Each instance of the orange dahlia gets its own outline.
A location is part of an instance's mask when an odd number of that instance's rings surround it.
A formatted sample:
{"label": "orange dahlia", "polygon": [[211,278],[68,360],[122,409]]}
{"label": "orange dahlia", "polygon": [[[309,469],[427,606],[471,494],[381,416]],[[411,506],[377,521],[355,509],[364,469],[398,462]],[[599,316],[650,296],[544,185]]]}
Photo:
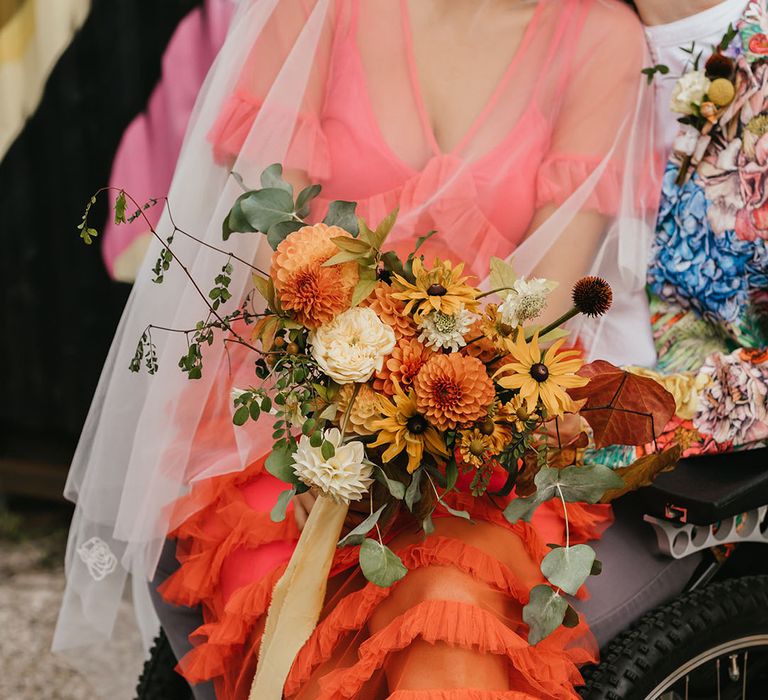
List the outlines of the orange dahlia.
{"label": "orange dahlia", "polygon": [[484,365],[476,358],[454,353],[449,355],[437,354],[429,359],[416,376],[414,384],[419,411],[423,413],[431,423],[442,431],[473,422],[485,416],[495,396],[493,383],[488,376]]}
{"label": "orange dahlia", "polygon": [[349,401],[356,386],[358,387],[358,392],[349,414],[347,426],[347,431],[363,436],[372,434],[377,431],[373,426],[373,421],[379,418],[379,412],[378,395],[369,384],[344,384],[339,391],[336,401],[338,406],[337,421],[339,425],[349,405]]}
{"label": "orange dahlia", "polygon": [[411,316],[404,313],[405,302],[395,298],[394,294],[403,290],[397,283],[390,285],[380,281],[371,294],[361,305],[371,307],[383,322],[392,327],[398,340],[403,337],[412,338],[416,333],[416,327]]}
{"label": "orange dahlia", "polygon": [[322,264],[341,251],[331,239],[350,235],[339,227],[316,224],[312,226],[306,226],[292,233],[279,244],[272,258],[271,275],[281,304],[284,309],[293,313],[297,321],[314,330],[350,307],[353,291],[359,279],[358,266],[353,262],[325,267]]}
{"label": "orange dahlia", "polygon": [[435,354],[433,350],[425,347],[422,343],[415,339],[402,338],[395,347],[389,358],[385,360],[382,370],[376,372],[374,380],[374,388],[378,391],[390,395],[395,395],[395,381],[406,391],[410,388],[417,374],[424,364]]}

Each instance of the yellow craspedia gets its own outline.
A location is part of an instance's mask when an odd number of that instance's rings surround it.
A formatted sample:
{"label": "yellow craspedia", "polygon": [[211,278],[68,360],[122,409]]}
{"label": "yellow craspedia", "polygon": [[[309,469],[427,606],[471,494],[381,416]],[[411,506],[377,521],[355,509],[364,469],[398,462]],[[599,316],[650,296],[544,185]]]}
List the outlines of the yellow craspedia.
{"label": "yellow craspedia", "polygon": [[711,83],[707,93],[710,101],[719,107],[724,107],[731,103],[735,96],[735,88],[732,82],[725,78],[718,78]]}

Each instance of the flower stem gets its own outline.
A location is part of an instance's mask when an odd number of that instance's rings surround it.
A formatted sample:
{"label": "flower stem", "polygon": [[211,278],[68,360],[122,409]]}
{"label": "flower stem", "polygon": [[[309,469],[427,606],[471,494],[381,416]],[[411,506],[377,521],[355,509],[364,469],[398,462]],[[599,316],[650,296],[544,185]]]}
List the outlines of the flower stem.
{"label": "flower stem", "polygon": [[513,287],[507,287],[502,287],[490,290],[482,293],[475,297],[476,301],[490,295],[497,293],[501,291],[510,291],[514,289]]}
{"label": "flower stem", "polygon": [[[542,338],[568,321],[577,315],[578,315],[579,311],[576,307],[572,307],[570,310],[548,325],[538,331],[538,336]],[[533,333],[530,337],[526,337],[526,341],[530,341],[533,337]]]}
{"label": "flower stem", "polygon": [[348,405],[346,409],[340,426],[341,436],[341,441],[343,441],[346,432],[346,428],[351,414],[351,410],[361,388],[361,383],[355,383]]}
{"label": "flower stem", "polygon": [[556,487],[559,495],[562,502],[564,514],[565,529],[566,537],[566,549],[570,548],[570,542],[569,523],[566,502],[563,495],[562,490],[559,484],[557,484]]}

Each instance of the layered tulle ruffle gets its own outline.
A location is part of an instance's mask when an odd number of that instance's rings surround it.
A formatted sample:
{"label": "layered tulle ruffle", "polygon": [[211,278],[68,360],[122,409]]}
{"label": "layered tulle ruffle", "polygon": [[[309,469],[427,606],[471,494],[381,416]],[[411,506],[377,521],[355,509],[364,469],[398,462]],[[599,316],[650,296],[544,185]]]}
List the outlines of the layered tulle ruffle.
{"label": "layered tulle ruffle", "polygon": [[[473,535],[463,538],[448,526],[456,520],[436,517],[437,534],[422,539],[395,525],[386,538],[412,574],[388,589],[364,581],[357,567],[358,547],[337,549],[330,577],[328,601],[317,628],[298,655],[285,686],[285,697],[297,700],[390,697],[409,700],[560,698],[577,698],[573,687],[581,681],[578,666],[594,658],[595,647],[584,622],[572,629],[562,628],[536,646],[529,646],[521,612],[532,586],[539,582],[538,563],[548,550],[545,544],[559,537],[562,518],[554,507],[543,505],[539,528],[528,523],[508,524],[497,504],[463,494],[450,494],[447,498],[451,507],[469,510],[474,520],[497,530],[498,537]],[[269,520],[269,491],[282,488],[257,462],[244,472],[201,482],[179,506],[186,512],[199,509],[175,530],[181,567],[160,589],[170,602],[186,605],[202,603],[206,622],[193,634],[194,650],[180,662],[180,671],[193,683],[214,679],[219,699],[246,699],[272,590],[282,573],[298,534],[291,512],[282,524]],[[509,669],[510,687],[499,691],[440,688],[416,690],[388,688],[393,695],[380,695],[389,659],[404,654],[417,642],[469,650],[501,658]],[[412,601],[383,626],[377,616],[391,602],[411,599],[407,586],[420,575],[443,577],[448,570],[480,594],[439,596],[414,593]],[[569,506],[572,542],[594,539],[611,519],[607,507]],[[519,542],[519,566],[510,558],[508,542]],[[503,616],[487,600],[509,601]]]}

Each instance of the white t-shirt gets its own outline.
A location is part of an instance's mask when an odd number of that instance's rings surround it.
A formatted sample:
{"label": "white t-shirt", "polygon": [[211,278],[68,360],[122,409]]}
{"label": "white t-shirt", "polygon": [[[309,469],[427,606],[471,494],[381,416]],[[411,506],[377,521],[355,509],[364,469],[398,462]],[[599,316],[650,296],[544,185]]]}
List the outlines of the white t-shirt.
{"label": "white t-shirt", "polygon": [[656,73],[654,80],[656,95],[656,112],[664,144],[669,153],[679,128],[678,115],[670,110],[671,97],[676,81],[689,67],[691,55],[680,49],[690,47],[694,41],[698,50],[704,51],[704,59],[708,56],[712,47],[720,42],[728,29],[729,24],[735,24],[740,18],[748,4],[748,0],[724,0],[712,8],[680,20],[668,24],[646,27],[645,31],[654,63],[668,66],[670,70],[666,77]]}

